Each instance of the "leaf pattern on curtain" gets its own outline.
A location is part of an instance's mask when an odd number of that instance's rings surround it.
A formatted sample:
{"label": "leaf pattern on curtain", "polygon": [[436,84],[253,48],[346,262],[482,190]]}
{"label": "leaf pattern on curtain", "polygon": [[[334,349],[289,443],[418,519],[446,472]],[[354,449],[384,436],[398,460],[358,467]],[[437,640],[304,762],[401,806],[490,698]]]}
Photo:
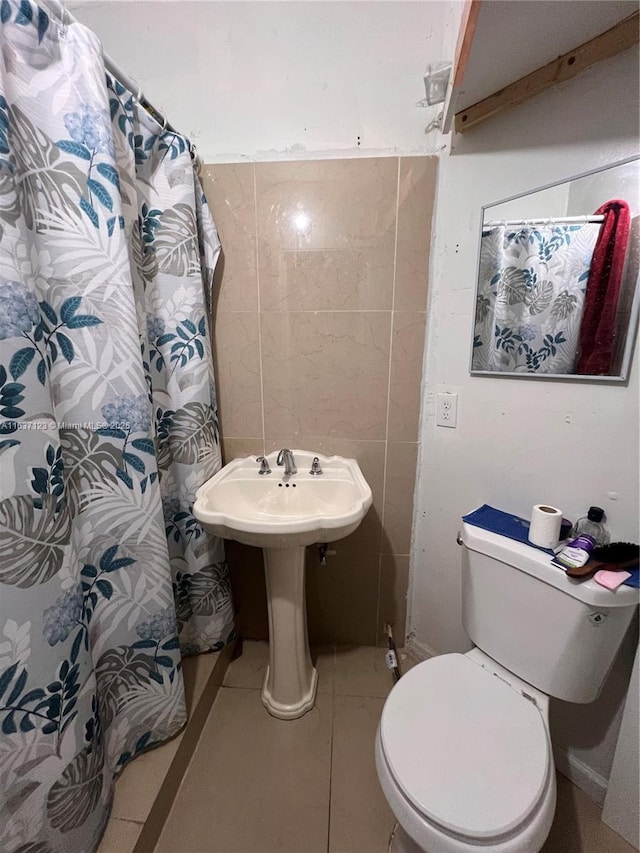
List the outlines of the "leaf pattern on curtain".
{"label": "leaf pattern on curtain", "polygon": [[585,293],[591,260],[599,231],[599,224],[569,225],[554,224],[518,228],[497,226],[482,230],[479,279],[476,303],[472,364],[472,370],[556,374],[569,374],[574,372]]}
{"label": "leaf pattern on curtain", "polygon": [[163,131],[120,84],[105,76],[98,39],[82,25],[68,25],[65,33],[29,0],[0,0],[0,326],[0,848],[6,853],[31,850],[88,853],[97,847],[108,815],[115,773],[142,750],[173,735],[186,721],[180,656],[220,648],[233,634],[233,611],[223,543],[203,532],[191,512],[196,489],[221,467],[208,312],[219,242],[184,138]]}

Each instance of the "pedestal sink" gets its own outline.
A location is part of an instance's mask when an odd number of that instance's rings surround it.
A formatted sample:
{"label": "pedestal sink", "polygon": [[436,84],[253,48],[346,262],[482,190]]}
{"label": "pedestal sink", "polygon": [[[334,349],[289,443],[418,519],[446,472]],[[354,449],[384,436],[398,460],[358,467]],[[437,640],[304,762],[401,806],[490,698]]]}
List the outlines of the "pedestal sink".
{"label": "pedestal sink", "polygon": [[[262,548],[265,567],[270,635],[269,663],[262,694],[263,704],[272,715],[284,719],[298,718],[314,706],[318,675],[310,658],[305,601],[305,547],[312,544],[331,542],[347,536],[357,528],[372,503],[371,490],[355,460],[336,456],[327,457],[307,451],[292,450],[298,473],[286,475],[276,461],[278,453],[265,457],[272,473],[259,474],[260,465],[255,456],[237,459],[225,466],[197,491],[193,512],[205,529],[218,536]],[[311,473],[312,467],[320,469],[322,473]]]}

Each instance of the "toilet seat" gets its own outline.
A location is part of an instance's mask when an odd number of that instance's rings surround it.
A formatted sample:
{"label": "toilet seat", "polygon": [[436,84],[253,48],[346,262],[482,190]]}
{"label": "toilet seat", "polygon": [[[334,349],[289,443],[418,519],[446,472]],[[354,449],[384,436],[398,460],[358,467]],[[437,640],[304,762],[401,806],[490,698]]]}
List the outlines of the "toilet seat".
{"label": "toilet seat", "polygon": [[553,767],[546,723],[536,705],[514,690],[500,678],[463,655],[451,654],[433,658],[413,668],[396,684],[384,706],[379,729],[380,746],[391,775],[403,797],[429,822],[452,836],[482,844],[516,834],[538,807],[549,786],[549,777]]}

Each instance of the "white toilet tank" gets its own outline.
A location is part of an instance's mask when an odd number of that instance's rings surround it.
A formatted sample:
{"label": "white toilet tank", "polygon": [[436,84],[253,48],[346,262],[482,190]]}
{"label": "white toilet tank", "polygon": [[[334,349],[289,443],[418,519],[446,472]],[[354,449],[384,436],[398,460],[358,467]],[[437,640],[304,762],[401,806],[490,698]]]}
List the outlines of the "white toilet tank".
{"label": "white toilet tank", "polygon": [[473,643],[490,657],[510,671],[548,695],[575,703],[589,703],[597,697],[638,605],[639,591],[623,584],[614,592],[602,587],[592,579],[580,581],[567,577],[564,570],[550,564],[551,556],[532,547],[465,523],[463,527],[462,594],[464,626]]}

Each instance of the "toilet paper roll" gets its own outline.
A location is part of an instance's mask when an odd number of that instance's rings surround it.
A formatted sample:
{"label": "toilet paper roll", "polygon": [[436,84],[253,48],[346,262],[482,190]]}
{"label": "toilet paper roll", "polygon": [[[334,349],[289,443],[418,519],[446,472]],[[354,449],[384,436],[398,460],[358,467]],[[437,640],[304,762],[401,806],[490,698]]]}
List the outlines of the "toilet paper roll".
{"label": "toilet paper roll", "polygon": [[560,509],[546,505],[535,505],[532,510],[530,527],[528,537],[529,541],[533,544],[543,548],[553,549],[557,546],[559,541],[562,518],[562,512]]}

